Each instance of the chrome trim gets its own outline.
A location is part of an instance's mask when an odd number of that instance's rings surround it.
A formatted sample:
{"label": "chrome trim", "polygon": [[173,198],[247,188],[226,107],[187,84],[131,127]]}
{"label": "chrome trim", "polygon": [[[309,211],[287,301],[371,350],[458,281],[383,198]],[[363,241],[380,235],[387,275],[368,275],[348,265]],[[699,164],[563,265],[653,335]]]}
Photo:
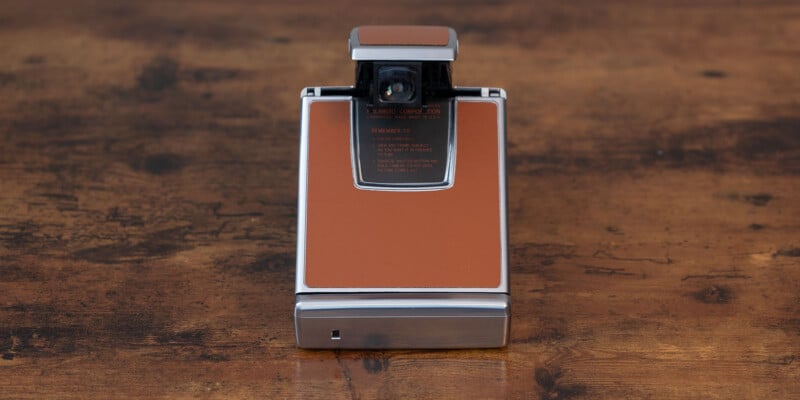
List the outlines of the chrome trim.
{"label": "chrome trim", "polygon": [[484,348],[503,347],[508,343],[510,314],[509,307],[509,296],[505,294],[466,294],[462,293],[440,294],[399,294],[388,293],[384,294],[317,294],[296,296],[295,321],[297,346],[304,348],[370,349],[427,348]]}
{"label": "chrome trim", "polygon": [[505,90],[500,88],[488,88],[487,92],[484,96],[482,89],[482,97],[458,97],[457,100],[467,102],[483,102],[490,101],[495,103],[498,108],[497,119],[498,133],[498,170],[500,175],[498,180],[500,197],[500,215],[501,255],[501,264],[503,268],[500,287],[506,292],[508,292],[509,269],[508,266],[508,227],[507,212],[508,206],[507,193],[507,177],[506,164],[507,140],[505,102],[506,104],[507,94]]}
{"label": "chrome trim", "polygon": [[444,46],[415,46],[397,45],[375,46],[361,45],[358,36],[358,28],[354,28],[351,32],[348,44],[352,60],[359,61],[379,60],[382,61],[455,61],[458,51],[458,42],[456,33],[452,28],[448,28],[448,44]]}
{"label": "chrome trim", "polygon": [[[308,289],[304,282],[305,272],[307,209],[308,163],[308,152],[309,120],[308,115],[310,110],[310,106],[313,102],[324,101],[351,101],[351,96],[320,96],[322,87],[310,87],[304,89],[301,93],[301,118],[300,141],[299,167],[298,176],[298,208],[297,231],[296,274],[296,290],[299,294],[301,288]],[[313,94],[309,93],[311,88]]]}

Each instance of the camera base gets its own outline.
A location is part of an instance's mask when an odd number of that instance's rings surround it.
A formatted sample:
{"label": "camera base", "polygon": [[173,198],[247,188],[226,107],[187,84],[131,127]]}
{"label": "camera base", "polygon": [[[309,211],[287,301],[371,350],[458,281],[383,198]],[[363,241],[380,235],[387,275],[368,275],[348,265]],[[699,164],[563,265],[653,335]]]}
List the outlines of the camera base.
{"label": "camera base", "polygon": [[298,346],[304,348],[329,349],[381,349],[492,348],[506,346],[509,324],[509,298],[506,294],[472,293],[377,293],[349,294],[301,294],[296,297],[295,318]]}

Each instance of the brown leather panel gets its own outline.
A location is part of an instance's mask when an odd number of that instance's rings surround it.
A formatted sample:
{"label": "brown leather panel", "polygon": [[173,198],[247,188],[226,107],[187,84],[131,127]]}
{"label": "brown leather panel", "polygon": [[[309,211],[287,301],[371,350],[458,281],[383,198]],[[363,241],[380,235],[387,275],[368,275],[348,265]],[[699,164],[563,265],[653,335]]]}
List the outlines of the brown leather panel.
{"label": "brown leather panel", "polygon": [[363,26],[358,28],[358,37],[361,45],[409,45],[432,46],[446,46],[449,41],[449,32],[447,27],[439,26],[410,26]]}
{"label": "brown leather panel", "polygon": [[497,106],[493,103],[460,102],[457,106],[457,149],[455,185],[449,190],[421,192],[386,192],[359,190],[354,187],[351,167],[349,102],[317,102],[310,105],[305,280],[309,287],[354,288],[437,287],[474,288],[493,288],[499,286],[501,279],[501,255],[497,120]]}

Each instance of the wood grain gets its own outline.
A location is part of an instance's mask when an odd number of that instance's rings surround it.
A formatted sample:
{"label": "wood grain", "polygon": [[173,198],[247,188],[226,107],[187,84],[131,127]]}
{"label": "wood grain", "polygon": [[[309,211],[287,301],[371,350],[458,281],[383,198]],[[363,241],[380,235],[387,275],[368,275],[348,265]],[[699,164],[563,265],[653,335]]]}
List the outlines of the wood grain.
{"label": "wood grain", "polygon": [[[0,398],[315,398],[724,399],[739,398],[800,399],[800,40],[800,5],[786,1],[637,1],[377,2],[363,3],[228,1],[30,1],[2,1],[0,16]],[[458,85],[505,86],[509,95],[510,226],[513,314],[510,346],[488,351],[315,352],[295,349],[292,328],[299,90],[308,85],[349,85],[354,76],[345,41],[353,25],[392,23],[452,25],[460,34],[461,52],[453,74]]]}

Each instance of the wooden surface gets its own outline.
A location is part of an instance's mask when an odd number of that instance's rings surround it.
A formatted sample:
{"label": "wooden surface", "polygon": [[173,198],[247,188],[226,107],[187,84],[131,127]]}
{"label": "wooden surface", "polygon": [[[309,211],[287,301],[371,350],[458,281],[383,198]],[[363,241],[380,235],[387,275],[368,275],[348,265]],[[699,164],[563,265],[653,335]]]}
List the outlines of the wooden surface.
{"label": "wooden surface", "polygon": [[[259,1],[28,1],[1,1],[0,10],[0,398],[296,398],[357,399],[384,398],[665,399],[800,399],[800,5],[791,1],[560,2],[374,2],[360,6],[302,2],[271,4]],[[512,324],[510,346],[501,350],[348,352],[296,350],[292,322],[300,88],[309,85],[348,85],[354,77],[345,42],[351,26],[392,22],[452,25],[460,33],[461,53],[454,72],[456,84],[498,86],[508,89]]]}

